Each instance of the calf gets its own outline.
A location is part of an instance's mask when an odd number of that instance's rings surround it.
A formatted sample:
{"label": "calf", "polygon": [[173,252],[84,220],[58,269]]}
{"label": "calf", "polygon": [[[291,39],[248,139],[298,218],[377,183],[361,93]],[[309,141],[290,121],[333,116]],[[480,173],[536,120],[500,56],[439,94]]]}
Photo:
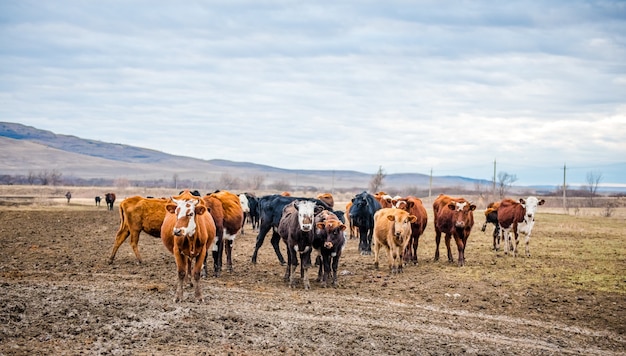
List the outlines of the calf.
{"label": "calf", "polygon": [[445,233],[445,240],[449,262],[453,262],[450,244],[450,239],[454,237],[458,250],[458,265],[463,266],[465,261],[464,252],[468,238],[474,223],[473,212],[476,208],[476,206],[463,198],[454,198],[441,194],[433,203],[436,239],[436,250],[434,260],[439,260],[439,246],[441,238],[441,234]]}
{"label": "calf", "polygon": [[422,202],[419,198],[413,196],[409,196],[404,198],[394,198],[394,203],[397,208],[407,211],[410,214],[416,217],[416,221],[411,223],[411,234],[409,243],[404,253],[404,262],[412,261],[414,264],[418,264],[417,252],[419,243],[419,238],[425,231],[428,219],[427,212]]}
{"label": "calf", "polygon": [[202,199],[185,193],[181,194],[182,200],[174,199],[166,205],[167,212],[161,228],[161,238],[164,245],[174,256],[177,268],[178,281],[176,290],[175,303],[183,300],[183,285],[186,278],[190,278],[194,287],[194,294],[196,301],[204,301],[199,284],[201,271],[208,247],[214,243],[215,235],[215,224]]}
{"label": "calf", "polygon": [[374,266],[378,269],[380,249],[384,247],[387,251],[390,270],[392,274],[403,272],[403,254],[409,243],[411,234],[411,224],[417,221],[416,217],[403,210],[395,208],[382,208],[375,213],[374,218],[374,255],[375,259]]}
{"label": "calf", "polygon": [[300,255],[300,272],[304,288],[309,290],[310,286],[307,273],[308,269],[311,265],[311,256],[314,231],[313,231],[316,203],[311,201],[301,201],[297,200],[284,207],[282,216],[278,226],[278,233],[287,246],[288,263],[286,269],[285,279],[290,281],[290,287],[295,287],[295,270],[298,264],[298,255]]}
{"label": "calf", "polygon": [[101,204],[101,197],[99,196],[95,196],[95,204],[96,206],[100,206]]}
{"label": "calf", "polygon": [[108,260],[109,264],[112,263],[119,248],[124,241],[130,236],[130,244],[138,263],[143,263],[138,248],[139,237],[142,231],[154,237],[160,237],[161,230],[161,226],[165,217],[167,200],[163,198],[144,198],[140,196],[134,196],[125,199],[119,204],[120,220],[120,225],[116,235],[112,250]]}
{"label": "calf", "polygon": [[[517,249],[519,234],[520,231],[526,235],[525,244],[525,248],[526,256],[530,257],[529,246],[530,237],[535,221],[535,214],[538,206],[545,203],[544,199],[538,200],[535,196],[530,196],[525,200],[520,197],[519,202],[509,199],[505,199],[501,201],[498,210],[498,221],[502,236],[503,241],[505,245],[504,250],[506,255],[512,247],[514,257],[517,256]],[[511,230],[515,237],[515,244],[512,244],[511,237]]]}
{"label": "calf", "polygon": [[108,210],[113,210],[114,203],[116,199],[116,195],[114,193],[110,193],[110,192],[105,194],[105,201],[107,205]]}
{"label": "calf", "polygon": [[486,219],[481,229],[484,233],[489,222],[495,226],[493,233],[493,249],[497,251],[499,250],[500,238],[500,230],[498,220],[498,209],[500,205],[500,202],[493,202],[489,203],[484,213]]}
{"label": "calf", "polygon": [[313,248],[317,250],[319,254],[316,259],[316,263],[319,267],[318,276],[317,281],[321,282],[322,287],[326,287],[331,272],[332,270],[332,283],[333,287],[337,287],[337,272],[339,260],[345,245],[346,240],[345,235],[346,226],[341,221],[339,217],[335,214],[325,210],[315,216],[315,232],[312,244]]}

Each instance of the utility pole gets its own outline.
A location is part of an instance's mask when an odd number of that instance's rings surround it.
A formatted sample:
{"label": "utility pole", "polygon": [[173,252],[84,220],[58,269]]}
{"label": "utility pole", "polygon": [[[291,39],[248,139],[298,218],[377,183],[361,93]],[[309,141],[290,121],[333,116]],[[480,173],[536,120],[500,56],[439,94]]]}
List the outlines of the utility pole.
{"label": "utility pole", "polygon": [[432,171],[433,173],[432,167],[430,171],[429,188],[429,193],[428,197],[430,198],[431,197],[432,187]]}
{"label": "utility pole", "polygon": [[567,212],[566,192],[566,166],[564,163],[563,172],[564,170],[563,179],[563,206],[565,211]]}

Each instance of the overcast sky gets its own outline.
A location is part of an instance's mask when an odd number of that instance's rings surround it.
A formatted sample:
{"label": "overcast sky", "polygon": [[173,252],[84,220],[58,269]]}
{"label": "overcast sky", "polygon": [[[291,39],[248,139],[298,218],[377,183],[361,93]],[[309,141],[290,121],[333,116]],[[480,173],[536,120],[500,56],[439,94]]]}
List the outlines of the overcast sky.
{"label": "overcast sky", "polygon": [[603,173],[603,182],[626,183],[626,1],[246,1],[0,1],[0,121],[16,122],[63,134],[154,149],[182,156],[250,162],[290,169],[354,170],[374,174],[381,165],[387,174],[410,172],[492,179],[494,159],[498,170],[517,175],[517,184],[562,184],[564,163],[571,183],[584,182],[587,172]]}

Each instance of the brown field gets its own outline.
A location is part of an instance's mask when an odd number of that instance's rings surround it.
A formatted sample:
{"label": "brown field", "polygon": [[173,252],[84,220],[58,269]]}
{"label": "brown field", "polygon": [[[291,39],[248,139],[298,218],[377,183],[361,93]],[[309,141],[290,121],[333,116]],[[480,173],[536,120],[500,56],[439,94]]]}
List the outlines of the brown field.
{"label": "brown field", "polygon": [[[107,261],[119,223],[118,207],[112,212],[93,206],[93,196],[107,192],[98,188],[77,188],[69,206],[64,199],[65,187],[40,189],[0,186],[0,355],[63,354],[166,355],[182,353],[216,355],[314,354],[327,355],[402,354],[553,355],[625,355],[626,343],[626,247],[624,243],[626,208],[617,208],[611,218],[601,217],[601,208],[588,208],[564,214],[557,201],[540,208],[530,246],[532,257],[514,258],[491,250],[491,224],[486,234],[479,230],[485,218],[480,210],[475,213],[476,222],[466,249],[466,267],[460,268],[445,261],[433,261],[435,246],[431,215],[425,235],[420,239],[419,266],[408,265],[403,274],[391,276],[386,268],[374,269],[372,256],[359,256],[356,240],[349,240],[340,265],[339,288],[322,288],[314,281],[311,290],[292,289],[283,281],[284,267],[279,265],[267,239],[259,254],[258,265],[249,264],[256,235],[247,225],[245,233],[236,239],[234,249],[234,272],[202,280],[205,303],[194,303],[187,288],[183,303],[174,303],[175,262],[159,240],[142,233],[139,246],[145,263],[138,265],[128,243],[123,244],[111,266]],[[143,195],[166,196],[176,192],[144,190],[117,192],[118,196]],[[351,197],[341,196],[337,205],[340,209]],[[446,256],[443,241],[440,251]],[[429,215],[432,210],[426,198]]]}

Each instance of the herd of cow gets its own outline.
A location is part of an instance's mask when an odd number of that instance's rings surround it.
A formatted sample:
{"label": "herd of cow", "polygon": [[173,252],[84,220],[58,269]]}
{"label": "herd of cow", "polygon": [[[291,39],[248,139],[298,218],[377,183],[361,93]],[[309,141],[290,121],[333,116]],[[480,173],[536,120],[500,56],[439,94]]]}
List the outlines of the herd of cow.
{"label": "herd of cow", "polygon": [[[234,241],[247,222],[258,232],[251,262],[256,264],[258,253],[268,233],[272,231],[271,244],[281,265],[286,266],[284,279],[294,288],[300,278],[304,288],[309,290],[308,270],[312,265],[312,252],[317,251],[315,265],[319,266],[317,280],[325,288],[329,282],[336,287],[338,264],[347,239],[358,238],[360,255],[374,255],[374,265],[378,269],[381,250],[386,250],[390,273],[400,273],[406,263],[418,264],[417,253],[420,236],[424,233],[428,219],[427,212],[421,200],[415,197],[392,197],[382,192],[375,194],[363,192],[354,196],[343,211],[335,209],[332,194],[320,194],[317,198],[293,197],[287,193],[268,195],[258,198],[249,192],[238,195],[225,191],[218,191],[202,196],[196,191],[185,190],[170,198],[156,198],[135,196],[124,199],[119,206],[121,221],[109,259],[111,264],[121,244],[130,236],[130,244],[138,262],[142,261],[138,248],[139,234],[143,232],[161,239],[164,245],[174,256],[177,267],[176,301],[182,301],[184,280],[192,282],[196,301],[203,300],[199,286],[200,276],[207,276],[207,251],[212,250],[214,276],[219,277],[222,269],[222,256],[225,250],[227,270],[232,271],[232,250]],[[488,223],[494,223],[494,249],[498,250],[502,238],[505,253],[516,255],[519,233],[526,233],[526,255],[530,257],[529,244],[536,209],[545,202],[532,196],[518,201],[507,199],[489,205],[485,212],[486,221],[482,228],[484,232]],[[465,264],[465,247],[474,223],[473,213],[477,206],[464,198],[455,198],[441,194],[433,203],[436,249],[434,259],[438,260],[441,235],[445,237],[448,261],[453,262],[450,244],[453,238],[457,246],[459,267]],[[281,239],[287,247],[287,262],[282,255],[280,245]]]}

